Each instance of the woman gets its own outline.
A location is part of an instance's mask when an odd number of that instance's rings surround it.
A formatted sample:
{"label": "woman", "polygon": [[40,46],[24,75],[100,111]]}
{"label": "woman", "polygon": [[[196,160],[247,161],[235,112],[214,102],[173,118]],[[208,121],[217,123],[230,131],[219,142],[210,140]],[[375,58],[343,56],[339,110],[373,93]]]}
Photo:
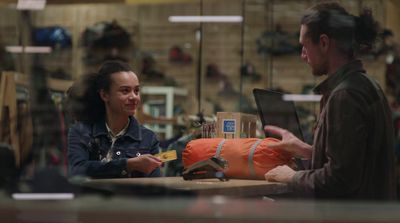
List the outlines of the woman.
{"label": "woman", "polygon": [[134,177],[156,177],[160,176],[161,161],[154,156],[159,150],[159,143],[154,132],[140,125],[134,116],[141,100],[140,95],[140,87],[138,77],[127,64],[117,61],[106,61],[97,73],[83,76],[68,90],[67,106],[73,117],[77,122],[70,128],[68,136],[68,154],[69,172],[70,176],[81,175],[97,178]]}

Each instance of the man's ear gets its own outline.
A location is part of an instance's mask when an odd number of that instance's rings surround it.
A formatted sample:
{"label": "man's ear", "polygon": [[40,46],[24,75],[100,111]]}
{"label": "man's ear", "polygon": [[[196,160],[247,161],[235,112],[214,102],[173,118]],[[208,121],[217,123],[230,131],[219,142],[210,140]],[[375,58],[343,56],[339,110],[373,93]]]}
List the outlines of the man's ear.
{"label": "man's ear", "polygon": [[327,52],[329,48],[331,43],[330,39],[326,34],[322,34],[321,36],[320,34],[320,45],[323,52]]}
{"label": "man's ear", "polygon": [[108,93],[103,90],[105,89],[101,89],[98,93],[99,93],[100,97],[103,101],[107,102],[109,97],[108,98]]}

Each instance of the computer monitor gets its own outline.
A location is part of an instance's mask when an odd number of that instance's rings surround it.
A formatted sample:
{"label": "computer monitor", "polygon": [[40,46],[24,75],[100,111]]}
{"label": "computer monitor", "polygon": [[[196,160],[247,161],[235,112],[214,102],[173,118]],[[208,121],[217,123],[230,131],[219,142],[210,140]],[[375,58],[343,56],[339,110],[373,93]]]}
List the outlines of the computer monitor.
{"label": "computer monitor", "polygon": [[[257,107],[260,118],[263,126],[268,125],[272,125],[280,127],[288,130],[294,134],[295,136],[304,141],[304,138],[301,129],[295,105],[293,101],[287,101],[283,100],[283,94],[275,91],[262,89],[253,89],[253,93]],[[266,137],[273,136],[266,132]],[[277,135],[273,137],[278,137]]]}

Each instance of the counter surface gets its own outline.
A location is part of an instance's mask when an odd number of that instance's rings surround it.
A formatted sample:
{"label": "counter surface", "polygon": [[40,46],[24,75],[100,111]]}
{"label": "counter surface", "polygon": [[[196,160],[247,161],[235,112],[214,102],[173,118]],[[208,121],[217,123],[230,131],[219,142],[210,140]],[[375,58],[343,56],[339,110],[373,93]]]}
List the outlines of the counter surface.
{"label": "counter surface", "polygon": [[112,179],[103,179],[89,180],[83,183],[84,186],[99,189],[109,189],[114,191],[119,189],[124,190],[132,186],[132,193],[134,193],[134,189],[141,188],[144,190],[147,188],[151,188],[150,192],[159,189],[173,191],[175,195],[181,193],[183,194],[206,195],[223,195],[228,196],[243,197],[266,196],[284,194],[288,193],[287,184],[270,182],[263,180],[253,180],[231,179],[227,181],[221,181],[217,179],[198,179],[189,181],[185,181],[182,177],[162,177],[158,178],[134,178]]}

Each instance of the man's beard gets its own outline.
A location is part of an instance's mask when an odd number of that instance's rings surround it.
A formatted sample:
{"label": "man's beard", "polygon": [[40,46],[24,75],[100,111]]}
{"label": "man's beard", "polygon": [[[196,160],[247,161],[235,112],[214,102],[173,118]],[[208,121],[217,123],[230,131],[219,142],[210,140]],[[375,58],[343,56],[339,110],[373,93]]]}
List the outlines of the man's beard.
{"label": "man's beard", "polygon": [[313,76],[318,77],[325,75],[328,73],[327,68],[328,67],[324,64],[321,65],[315,68],[313,67],[311,67]]}
{"label": "man's beard", "polygon": [[322,72],[318,70],[314,70],[313,68],[312,72],[313,76],[318,77],[325,75],[327,73]]}

